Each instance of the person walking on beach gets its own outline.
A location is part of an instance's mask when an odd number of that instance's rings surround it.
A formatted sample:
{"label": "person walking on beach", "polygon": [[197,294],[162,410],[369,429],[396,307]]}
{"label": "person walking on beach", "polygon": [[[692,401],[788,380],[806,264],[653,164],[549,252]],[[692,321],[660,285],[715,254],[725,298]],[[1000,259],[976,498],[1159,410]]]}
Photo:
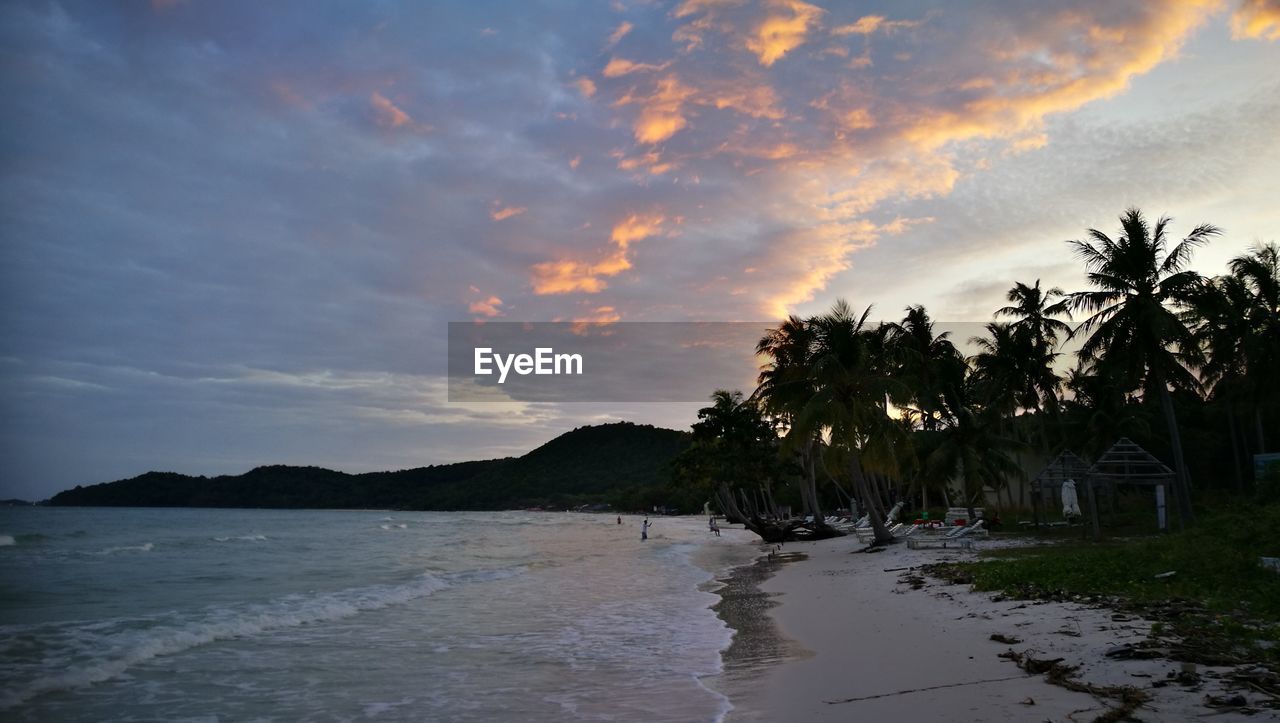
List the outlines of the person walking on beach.
{"label": "person walking on beach", "polygon": [[647,532],[651,524],[646,516],[642,523],[642,533],[641,540],[646,542],[647,538]]}
{"label": "person walking on beach", "polygon": [[622,524],[622,520],[620,516],[621,515],[617,516],[617,524],[620,525]]}

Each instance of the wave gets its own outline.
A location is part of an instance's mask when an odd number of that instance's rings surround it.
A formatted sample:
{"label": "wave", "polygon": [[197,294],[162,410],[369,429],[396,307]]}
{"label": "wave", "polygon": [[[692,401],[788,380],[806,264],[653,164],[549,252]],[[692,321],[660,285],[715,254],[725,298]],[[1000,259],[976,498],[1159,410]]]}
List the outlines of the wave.
{"label": "wave", "polygon": [[217,542],[229,542],[242,541],[257,542],[268,541],[269,538],[266,535],[257,534],[253,535],[232,536],[218,537],[214,537],[213,540]]}
{"label": "wave", "polygon": [[125,552],[149,552],[153,550],[154,546],[150,541],[140,545],[108,547],[93,554],[100,555],[110,555]]}
{"label": "wave", "polygon": [[203,620],[173,623],[161,618],[118,620],[105,623],[71,625],[61,632],[71,650],[45,656],[46,659],[91,659],[86,663],[36,678],[13,689],[0,690],[0,710],[10,709],[42,694],[86,686],[116,678],[132,667],[158,657],[173,655],[217,641],[254,636],[275,630],[344,619],[361,613],[410,602],[449,587],[451,583],[430,574],[424,574],[408,584],[366,587],[311,596],[291,595],[267,604],[235,606],[205,610]]}
{"label": "wave", "polygon": [[16,541],[14,537],[9,535],[0,535],[0,547],[7,546],[11,546],[16,545]]}

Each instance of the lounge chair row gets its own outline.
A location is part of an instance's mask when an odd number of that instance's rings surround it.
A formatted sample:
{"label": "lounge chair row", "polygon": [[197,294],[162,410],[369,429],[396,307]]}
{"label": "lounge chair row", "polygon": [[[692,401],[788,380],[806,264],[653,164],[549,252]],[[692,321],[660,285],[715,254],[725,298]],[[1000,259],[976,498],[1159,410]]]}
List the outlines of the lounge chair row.
{"label": "lounge chair row", "polygon": [[912,537],[907,543],[909,549],[925,549],[930,548],[943,549],[954,548],[967,549],[971,548],[975,537],[988,535],[984,527],[984,520],[979,520],[969,525],[953,527],[948,532],[940,534],[929,534]]}

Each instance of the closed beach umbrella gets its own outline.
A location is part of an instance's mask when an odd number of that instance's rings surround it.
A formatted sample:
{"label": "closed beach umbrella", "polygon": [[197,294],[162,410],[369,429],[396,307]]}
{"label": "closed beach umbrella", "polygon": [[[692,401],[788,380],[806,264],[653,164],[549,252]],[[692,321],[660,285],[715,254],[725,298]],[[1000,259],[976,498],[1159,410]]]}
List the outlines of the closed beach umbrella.
{"label": "closed beach umbrella", "polygon": [[1073,479],[1068,479],[1063,484],[1061,490],[1061,498],[1064,518],[1081,517],[1076,488],[1076,484]]}

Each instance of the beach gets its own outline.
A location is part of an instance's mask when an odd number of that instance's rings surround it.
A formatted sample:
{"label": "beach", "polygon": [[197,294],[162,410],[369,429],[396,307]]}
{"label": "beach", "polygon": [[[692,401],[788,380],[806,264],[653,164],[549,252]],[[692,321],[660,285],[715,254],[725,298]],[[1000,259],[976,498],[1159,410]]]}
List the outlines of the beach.
{"label": "beach", "polygon": [[[780,552],[794,561],[773,566],[774,574],[758,586],[775,604],[767,614],[796,651],[784,662],[764,670],[751,684],[736,687],[729,721],[817,720],[873,720],[1088,721],[1107,714],[1119,701],[1050,684],[1044,675],[1027,673],[1008,657],[1009,651],[1038,660],[1062,659],[1061,665],[1080,666],[1073,679],[1096,686],[1133,686],[1151,697],[1134,715],[1141,720],[1188,720],[1211,715],[1213,720],[1262,720],[1272,713],[1264,710],[1255,715],[1205,706],[1206,696],[1235,696],[1220,677],[1230,669],[1196,666],[1194,674],[1184,673],[1182,664],[1167,659],[1127,660],[1106,656],[1107,651],[1146,639],[1151,623],[1129,615],[1075,603],[1041,603],[1006,599],[921,575],[920,566],[948,560],[972,559],[974,552],[909,549],[901,543],[871,555],[852,537],[809,543],[787,543]],[[991,635],[1005,636],[1016,643],[992,641]]]}

